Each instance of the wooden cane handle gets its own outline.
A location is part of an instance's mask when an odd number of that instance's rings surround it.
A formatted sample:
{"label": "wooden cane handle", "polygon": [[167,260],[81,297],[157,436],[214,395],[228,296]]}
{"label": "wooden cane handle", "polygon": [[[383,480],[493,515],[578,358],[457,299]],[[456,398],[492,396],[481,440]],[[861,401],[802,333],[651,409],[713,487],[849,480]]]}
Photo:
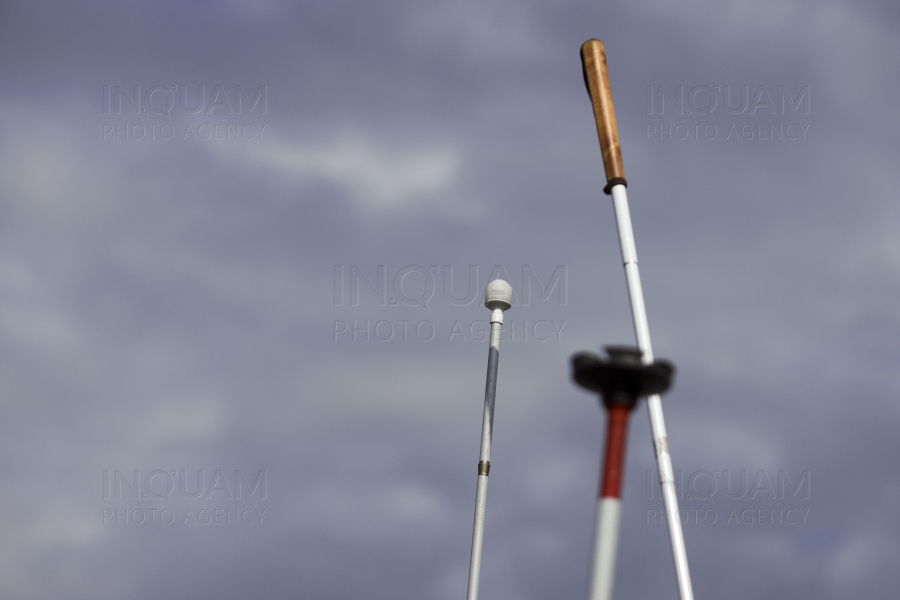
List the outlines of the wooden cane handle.
{"label": "wooden cane handle", "polygon": [[607,179],[607,185],[604,190],[608,195],[612,186],[618,184],[626,185],[624,170],[608,74],[605,49],[601,41],[591,38],[581,46],[581,54],[585,83],[592,102]]}

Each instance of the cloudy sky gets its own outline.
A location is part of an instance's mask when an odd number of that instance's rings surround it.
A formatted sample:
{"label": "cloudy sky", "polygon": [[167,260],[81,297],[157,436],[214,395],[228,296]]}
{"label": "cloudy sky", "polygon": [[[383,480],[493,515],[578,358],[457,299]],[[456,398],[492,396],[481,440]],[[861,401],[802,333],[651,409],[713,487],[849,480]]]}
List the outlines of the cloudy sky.
{"label": "cloudy sky", "polygon": [[[571,383],[568,358],[576,352],[634,340],[612,209],[577,51],[592,36],[606,45],[654,351],[678,366],[674,387],[663,399],[696,598],[891,598],[900,583],[900,465],[897,461],[900,381],[900,150],[900,9],[891,1],[640,2],[326,2],[171,0],[164,2],[0,2],[0,596],[13,599],[262,598],[454,600],[466,593],[487,350],[483,288],[492,277],[505,277],[516,291],[501,343],[481,596],[496,600],[585,597],[604,420],[596,399]],[[677,598],[645,406],[631,423],[615,597]]]}

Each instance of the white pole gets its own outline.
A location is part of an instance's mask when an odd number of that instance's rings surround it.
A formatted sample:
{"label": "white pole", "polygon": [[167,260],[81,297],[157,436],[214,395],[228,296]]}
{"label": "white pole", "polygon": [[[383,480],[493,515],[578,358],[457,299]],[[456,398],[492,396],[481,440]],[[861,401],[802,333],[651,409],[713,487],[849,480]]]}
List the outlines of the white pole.
{"label": "white pole", "polygon": [[[606,192],[612,195],[637,342],[645,365],[654,362],[638,266],[637,256],[627,199],[625,178],[610,87],[604,45],[598,40],[592,39],[584,43],[581,50],[585,81],[594,109],[607,178]],[[667,437],[660,397],[656,394],[648,397],[648,409],[668,525],[677,581],[681,600],[694,600],[681,525],[678,515],[678,507],[671,457],[668,450]]]}
{"label": "white pole", "polygon": [[482,429],[482,434],[478,472],[472,546],[470,564],[467,600],[477,600],[480,576],[488,478],[490,467],[490,455],[494,405],[499,357],[499,344],[504,311],[511,307],[512,289],[508,282],[498,279],[488,283],[485,294],[485,306],[492,311],[491,320],[491,330]]}
{"label": "white pole", "polygon": [[[660,482],[665,506],[676,575],[681,600],[694,600],[681,524],[678,516],[678,503],[671,457],[668,450],[667,436],[660,396],[656,394],[647,397],[648,410],[660,478]],[[615,211],[626,278],[638,347],[643,351],[642,360],[645,364],[653,363],[653,354],[639,271],[635,244],[625,186],[617,183],[611,190]]]}
{"label": "white pole", "polygon": [[621,502],[620,498],[602,497],[598,499],[596,520],[595,543],[592,560],[590,586],[588,598],[592,600],[609,600],[612,596],[612,592],[616,559],[616,553],[621,507]]}

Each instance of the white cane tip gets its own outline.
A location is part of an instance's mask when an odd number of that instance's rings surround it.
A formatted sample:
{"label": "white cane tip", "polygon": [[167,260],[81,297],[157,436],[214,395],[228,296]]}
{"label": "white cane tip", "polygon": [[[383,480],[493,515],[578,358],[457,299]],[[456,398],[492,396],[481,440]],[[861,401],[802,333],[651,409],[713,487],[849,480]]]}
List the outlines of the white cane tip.
{"label": "white cane tip", "polygon": [[493,310],[499,309],[502,311],[508,310],[512,306],[511,302],[513,293],[512,287],[505,281],[501,279],[495,279],[488,284],[485,293],[485,305],[488,309]]}

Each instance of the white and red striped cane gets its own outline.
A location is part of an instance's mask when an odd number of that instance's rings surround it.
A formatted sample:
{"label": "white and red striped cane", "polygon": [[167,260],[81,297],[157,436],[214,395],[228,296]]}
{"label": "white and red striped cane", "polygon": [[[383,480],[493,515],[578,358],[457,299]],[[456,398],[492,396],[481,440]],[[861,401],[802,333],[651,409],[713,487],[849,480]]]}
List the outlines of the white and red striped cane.
{"label": "white and red striped cane", "polygon": [[605,450],[598,500],[594,548],[592,557],[589,600],[608,600],[612,594],[621,506],[621,490],[629,413],[636,405],[640,397],[660,393],[668,389],[674,369],[666,360],[645,364],[641,361],[642,352],[635,348],[606,346],[610,358],[607,362],[590,353],[580,353],[573,357],[573,377],[579,385],[601,394],[608,416]]}

